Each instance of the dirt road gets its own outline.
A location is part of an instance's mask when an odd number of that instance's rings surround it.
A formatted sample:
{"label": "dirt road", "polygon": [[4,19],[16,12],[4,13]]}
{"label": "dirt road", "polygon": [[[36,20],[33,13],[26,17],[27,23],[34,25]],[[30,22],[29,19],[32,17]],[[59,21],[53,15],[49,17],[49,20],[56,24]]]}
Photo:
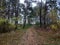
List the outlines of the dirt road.
{"label": "dirt road", "polygon": [[33,28],[28,29],[27,31],[23,36],[19,45],[38,45],[37,42],[37,32],[34,31]]}
{"label": "dirt road", "polygon": [[3,34],[2,36],[0,33],[0,45],[47,45],[48,44],[49,45],[48,42],[53,42],[47,39],[51,37],[49,37],[50,35],[48,34],[51,34],[45,31],[40,31],[43,29],[40,30],[36,29],[33,27],[32,27],[28,29],[24,32],[22,31],[23,30],[14,32]]}

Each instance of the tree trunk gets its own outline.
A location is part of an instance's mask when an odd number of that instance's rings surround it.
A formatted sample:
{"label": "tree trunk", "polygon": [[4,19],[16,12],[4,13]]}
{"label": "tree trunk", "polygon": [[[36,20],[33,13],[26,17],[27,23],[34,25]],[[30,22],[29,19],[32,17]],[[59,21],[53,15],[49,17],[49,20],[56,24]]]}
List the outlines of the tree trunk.
{"label": "tree trunk", "polygon": [[42,19],[41,21],[42,13],[42,0],[41,1],[40,12],[40,28],[42,25]]}
{"label": "tree trunk", "polygon": [[26,15],[24,15],[23,27],[24,28],[25,28],[26,22]]}

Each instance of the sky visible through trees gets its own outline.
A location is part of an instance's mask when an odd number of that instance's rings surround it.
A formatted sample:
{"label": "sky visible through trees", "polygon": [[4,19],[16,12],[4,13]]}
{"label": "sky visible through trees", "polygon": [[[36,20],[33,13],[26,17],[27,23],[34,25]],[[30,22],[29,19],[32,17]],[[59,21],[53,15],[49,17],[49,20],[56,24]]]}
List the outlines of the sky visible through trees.
{"label": "sky visible through trees", "polygon": [[[21,3],[24,3],[24,0],[20,0]],[[46,0],[42,0],[44,3]],[[57,0],[57,2],[60,2],[60,0]],[[38,0],[36,1],[42,1],[40,0]]]}
{"label": "sky visible through trees", "polygon": [[[35,7],[37,4],[36,3],[32,3],[32,7]],[[24,0],[20,0],[20,3],[24,4]],[[57,0],[57,6],[60,7],[58,3],[59,1],[60,3],[60,0]],[[45,4],[46,0],[42,0]],[[41,0],[37,0],[38,1],[42,2],[41,1]]]}
{"label": "sky visible through trees", "polygon": [[[60,6],[60,3],[59,0],[5,0],[5,1],[1,0],[1,4],[0,4],[0,13],[2,18],[5,18],[10,21],[11,24],[13,22],[16,26],[17,27],[17,24],[19,24],[19,23],[21,24],[22,23],[24,26],[23,27],[25,27],[25,24],[32,24],[33,21],[33,24],[36,24],[37,22],[40,23],[40,25],[44,25],[44,24],[47,24],[48,25],[48,23],[52,23],[54,21],[55,24],[57,22],[57,20],[60,17],[57,15],[60,10],[60,8],[56,6]],[[58,5],[57,5],[57,2],[59,2]],[[59,14],[60,15],[60,13]],[[18,23],[18,22],[20,22]],[[58,12],[57,11],[58,11]],[[54,20],[55,20],[55,21]],[[13,21],[14,21],[14,22]],[[21,22],[21,23],[20,23]],[[22,23],[23,22],[23,23]]]}

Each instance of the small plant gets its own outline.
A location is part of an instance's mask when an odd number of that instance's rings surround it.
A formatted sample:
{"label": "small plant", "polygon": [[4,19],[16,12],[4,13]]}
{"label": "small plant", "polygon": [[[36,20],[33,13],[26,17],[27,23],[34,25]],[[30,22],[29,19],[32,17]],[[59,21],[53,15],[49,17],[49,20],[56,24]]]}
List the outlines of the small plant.
{"label": "small plant", "polygon": [[35,25],[38,26],[41,24],[38,22],[37,21]]}
{"label": "small plant", "polygon": [[56,32],[58,29],[58,28],[57,24],[54,24],[50,25],[50,28],[54,31]]}
{"label": "small plant", "polygon": [[0,33],[11,32],[9,31],[15,30],[15,25],[12,24],[8,22],[8,20],[0,18]]}

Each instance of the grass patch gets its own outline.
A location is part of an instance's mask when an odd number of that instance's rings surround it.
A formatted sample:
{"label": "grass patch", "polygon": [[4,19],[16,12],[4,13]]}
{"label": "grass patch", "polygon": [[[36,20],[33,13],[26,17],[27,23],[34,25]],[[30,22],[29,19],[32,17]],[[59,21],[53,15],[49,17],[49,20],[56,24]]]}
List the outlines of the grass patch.
{"label": "grass patch", "polygon": [[21,30],[25,30],[32,26],[33,25],[28,24],[27,23],[23,29],[23,25],[21,23],[19,26],[18,24],[18,29]]}
{"label": "grass patch", "polygon": [[18,45],[18,42],[19,44],[22,37],[25,32],[24,30],[15,30],[17,31],[13,31],[5,33],[0,34],[0,45],[14,45],[12,44],[17,45]]}
{"label": "grass patch", "polygon": [[46,29],[43,30],[38,30],[40,29],[36,30],[38,37],[37,35],[39,41],[40,40],[39,44],[40,43],[42,43],[44,45],[60,45],[60,31],[54,32],[51,30],[47,31],[43,31]]}

